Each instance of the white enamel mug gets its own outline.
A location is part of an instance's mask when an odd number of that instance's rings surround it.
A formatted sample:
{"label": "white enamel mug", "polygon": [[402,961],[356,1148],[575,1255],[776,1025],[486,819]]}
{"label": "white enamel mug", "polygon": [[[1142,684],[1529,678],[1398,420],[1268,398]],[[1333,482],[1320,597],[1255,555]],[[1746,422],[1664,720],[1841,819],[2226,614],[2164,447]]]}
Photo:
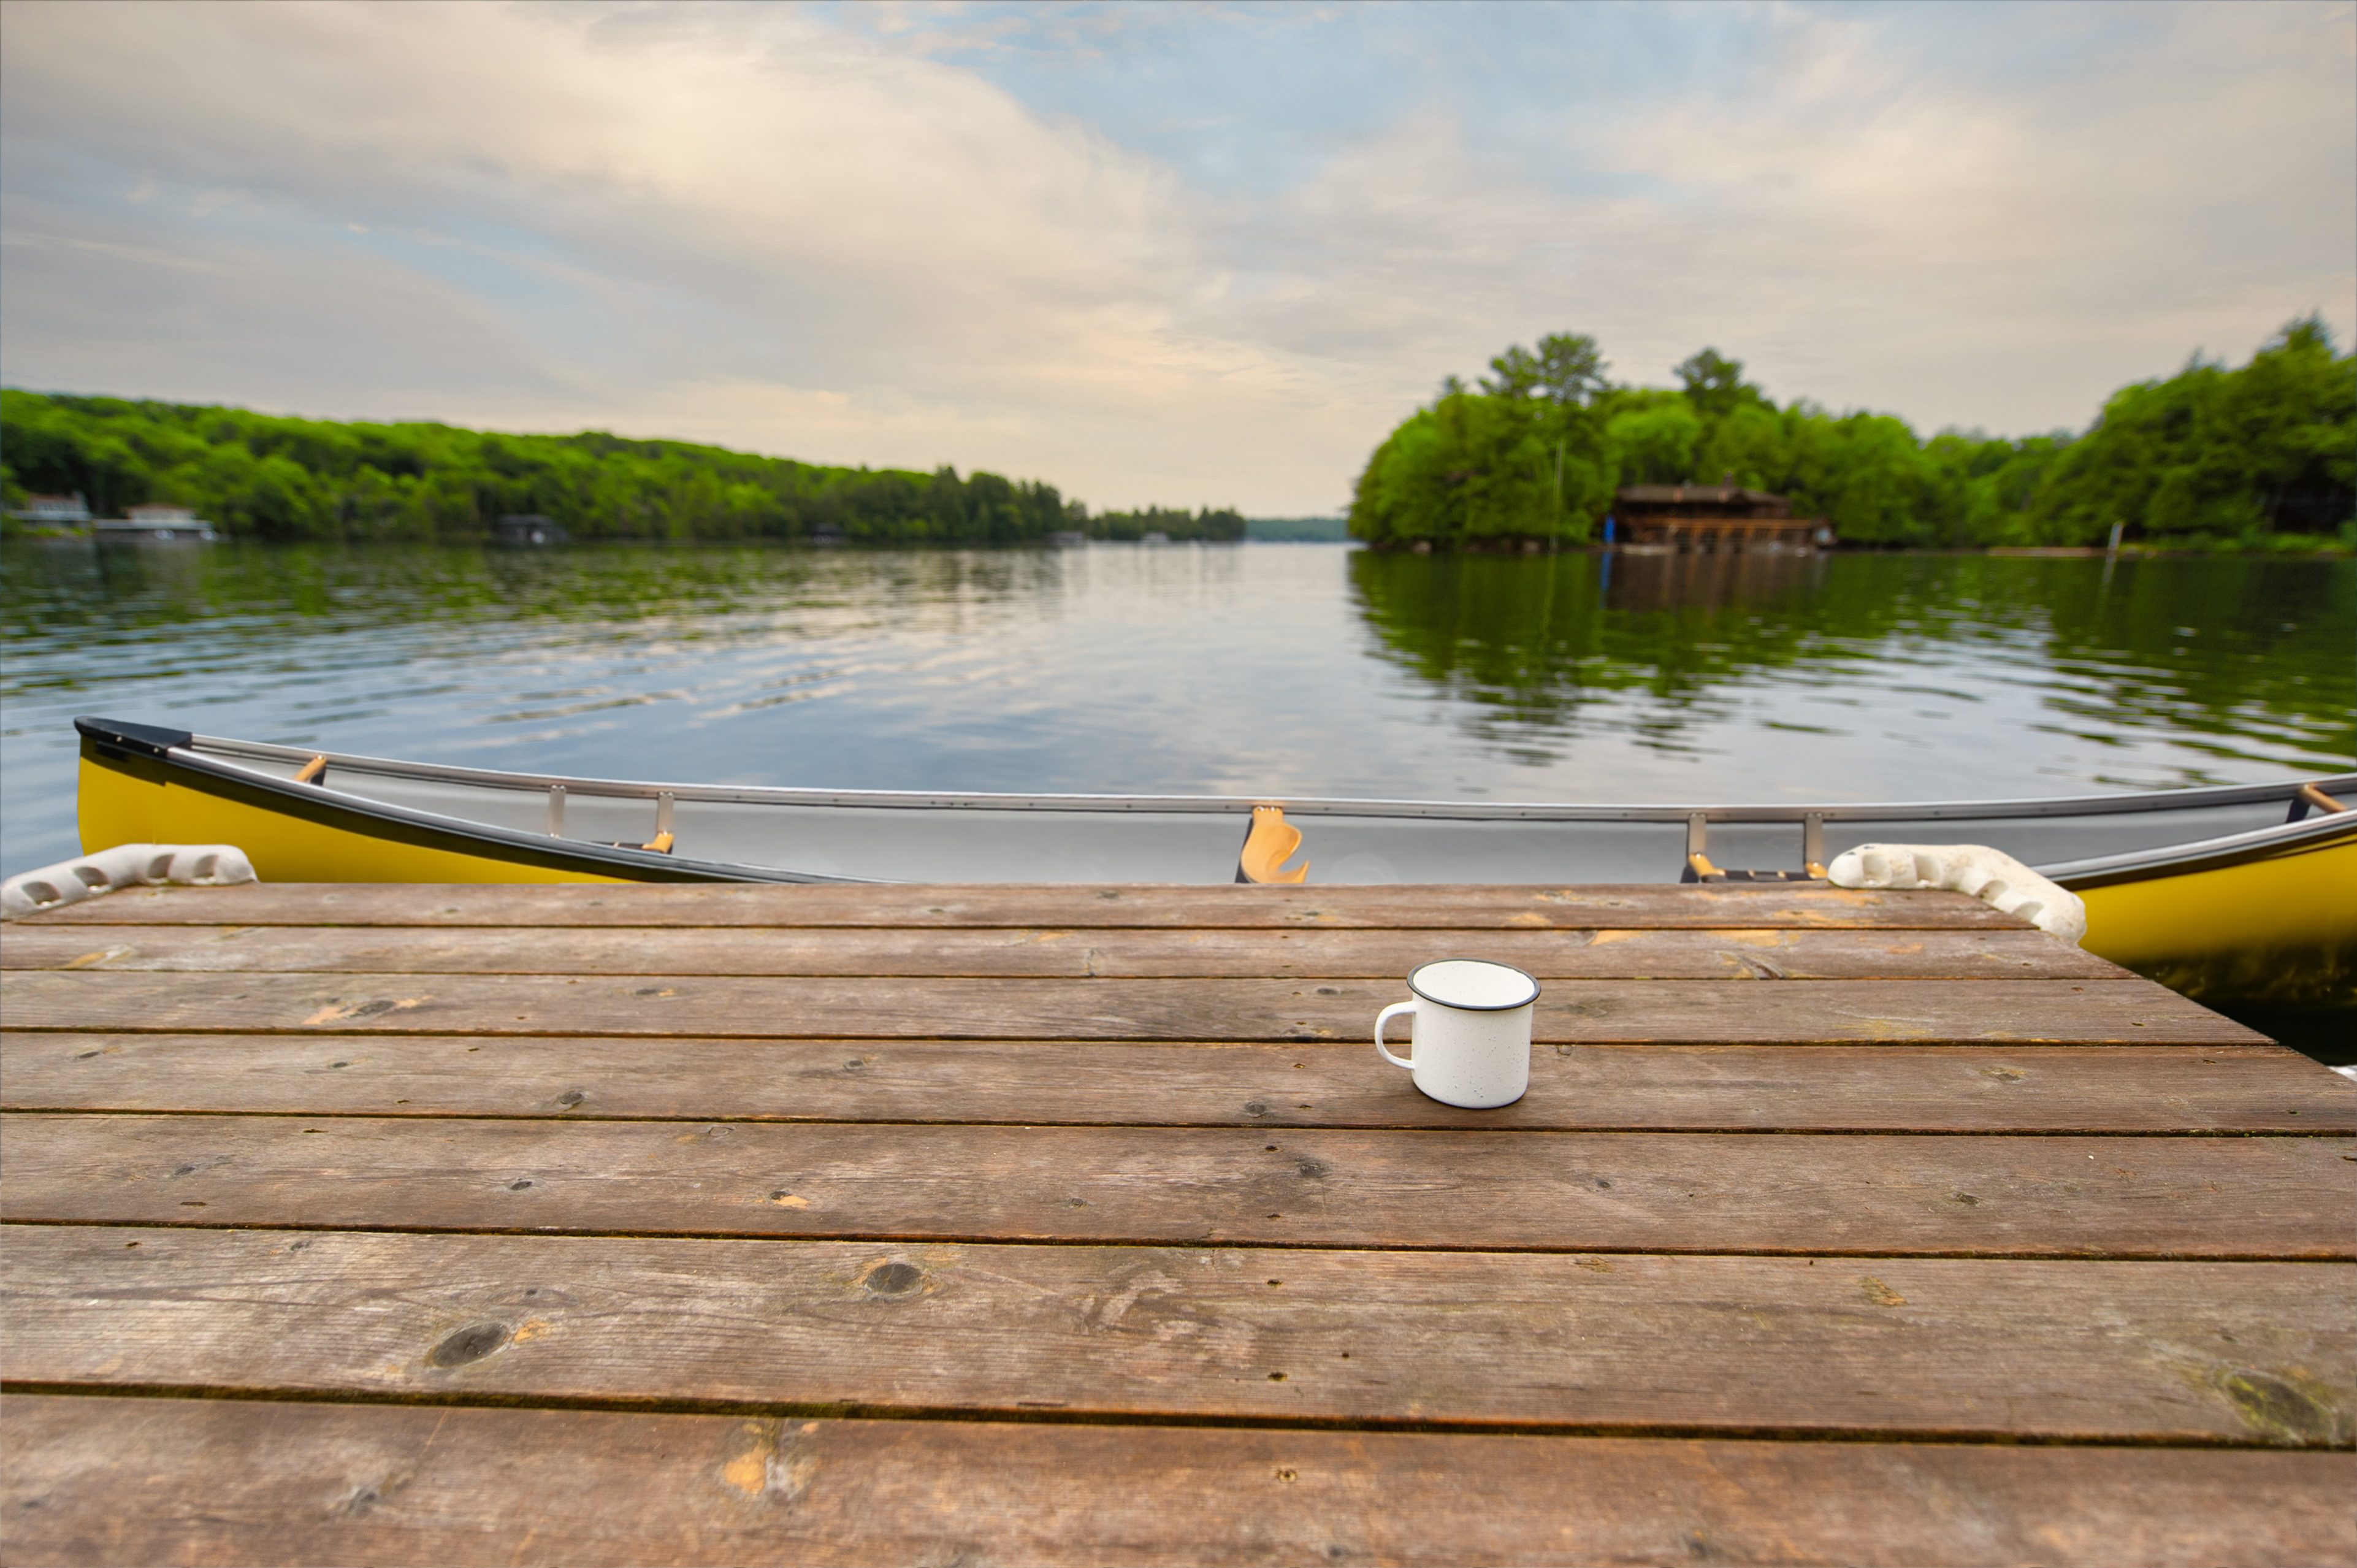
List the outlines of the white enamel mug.
{"label": "white enamel mug", "polygon": [[[1482,960],[1442,960],[1419,966],[1406,977],[1415,999],[1384,1007],[1374,1023],[1374,1044],[1383,1060],[1412,1071],[1415,1087],[1437,1101],[1468,1108],[1493,1108],[1512,1103],[1525,1094],[1529,1080],[1534,1005],[1541,989],[1534,977],[1512,966]],[[1384,1045],[1384,1027],[1391,1019],[1405,1014],[1412,1016],[1413,1059],[1394,1056]]]}

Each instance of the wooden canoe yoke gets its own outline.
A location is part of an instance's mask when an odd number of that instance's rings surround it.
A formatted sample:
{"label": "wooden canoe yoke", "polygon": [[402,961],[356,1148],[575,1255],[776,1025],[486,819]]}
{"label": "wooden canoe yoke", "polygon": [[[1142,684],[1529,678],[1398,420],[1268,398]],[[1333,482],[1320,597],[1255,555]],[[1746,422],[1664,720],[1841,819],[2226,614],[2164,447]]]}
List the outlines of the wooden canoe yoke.
{"label": "wooden canoe yoke", "polygon": [[1308,867],[1307,862],[1290,870],[1281,869],[1283,863],[1299,848],[1304,839],[1301,831],[1286,823],[1281,806],[1254,806],[1252,825],[1241,852],[1236,882],[1256,884],[1300,884],[1306,882]]}

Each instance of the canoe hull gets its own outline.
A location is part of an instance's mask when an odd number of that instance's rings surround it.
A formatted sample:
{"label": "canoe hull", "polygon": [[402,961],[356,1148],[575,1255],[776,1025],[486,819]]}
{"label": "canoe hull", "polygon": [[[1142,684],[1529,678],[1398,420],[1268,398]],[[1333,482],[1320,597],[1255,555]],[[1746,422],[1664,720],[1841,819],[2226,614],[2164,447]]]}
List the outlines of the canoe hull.
{"label": "canoe hull", "polygon": [[617,882],[632,879],[586,870],[564,855],[538,858],[452,838],[403,833],[394,823],[339,821],[333,812],[307,816],[278,800],[242,798],[232,789],[195,787],[168,776],[165,766],[134,758],[94,759],[86,755],[80,767],[79,818],[85,852],[125,843],[230,843],[244,850],[263,881],[448,883]]}
{"label": "canoe hull", "polygon": [[2357,1004],[2357,836],[2205,870],[2164,874],[2077,890],[2088,908],[2088,930],[2082,947],[2196,1000],[2330,1008]]}

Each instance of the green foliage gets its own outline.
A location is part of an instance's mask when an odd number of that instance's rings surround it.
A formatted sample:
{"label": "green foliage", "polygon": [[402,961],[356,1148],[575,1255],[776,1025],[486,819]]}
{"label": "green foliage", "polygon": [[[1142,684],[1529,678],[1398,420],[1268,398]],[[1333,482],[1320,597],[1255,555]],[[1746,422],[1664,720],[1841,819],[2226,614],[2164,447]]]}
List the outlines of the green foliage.
{"label": "green foliage", "polygon": [[1764,402],[1741,404],[1711,424],[1708,438],[1688,473],[1730,476],[1736,483],[1749,488],[1776,490],[1779,485],[1788,483],[1792,423]]}
{"label": "green foliage", "polygon": [[1758,387],[1742,380],[1742,362],[1721,356],[1715,349],[1706,347],[1674,368],[1688,403],[1700,414],[1714,421],[1725,419],[1738,409],[1749,406],[1773,408]]}
{"label": "green foliage", "polygon": [[1413,415],[1379,448],[1358,481],[1350,526],[1353,535],[1385,543],[1437,542],[1451,548],[1507,549],[1583,539],[1609,502],[1616,469],[1598,460],[1602,418],[1593,406],[1607,369],[1593,338],[1558,333],[1540,339],[1536,352],[1517,345],[1493,359],[1477,393],[1453,375],[1445,379],[1434,405]]}
{"label": "green foliage", "polygon": [[[1592,336],[1556,334],[1540,338],[1535,353],[1515,345],[1490,361],[1493,377],[1482,379],[1481,391],[1489,395],[1510,398],[1541,397],[1564,407],[1586,404],[1608,384],[1604,372],[1609,368]],[[1453,390],[1463,390],[1459,381]]]}
{"label": "green foliage", "polygon": [[1245,538],[1246,520],[1232,508],[1215,510],[1206,508],[1196,513],[1153,506],[1133,512],[1104,512],[1082,520],[1082,529],[1089,537],[1118,541],[1137,541],[1152,533],[1160,533],[1172,542],[1192,541],[1233,542]]}
{"label": "green foliage", "polygon": [[1703,435],[1703,422],[1696,411],[1677,394],[1664,393],[1638,406],[1630,406],[1611,416],[1606,425],[1606,439],[1620,455],[1621,481],[1630,484],[1673,484],[1690,479],[1695,471],[1693,459]]}
{"label": "green foliage", "polygon": [[1275,519],[1254,518],[1246,521],[1246,537],[1256,542],[1343,542],[1349,538],[1347,519],[1337,516]]}
{"label": "green foliage", "polygon": [[1581,539],[1604,514],[1618,484],[1734,483],[1791,497],[1796,514],[1826,519],[1846,543],[1911,547],[2099,542],[2117,521],[2132,541],[2298,550],[2357,540],[2357,359],[2335,353],[2320,320],[2293,321],[2239,371],[2197,360],[2175,379],[2122,389],[2083,438],[2061,433],[2010,440],[1951,431],[1924,439],[1900,419],[1859,411],[1837,415],[1803,399],[1781,407],[1743,377],[1743,364],[1706,347],[1675,368],[1679,390],[1609,385],[1594,338],[1560,333],[1497,355],[1476,393],[1451,375],[1433,406],[1412,414],[1375,450],[1359,481],[1350,520],[1353,535],[1379,545],[1476,549],[1501,538]]}
{"label": "green foliage", "polygon": [[2162,540],[2245,541],[2280,529],[2309,533],[2334,530],[2350,521],[2357,491],[2357,358],[2335,354],[2321,321],[2314,316],[2290,323],[2238,371],[2195,358],[2177,377],[2125,387],[2110,399],[2095,426],[2060,460],[2029,508],[2032,534],[2042,542],[2087,543],[2104,536],[2115,521],[2132,533]]}
{"label": "green foliage", "polygon": [[1919,545],[1936,542],[1933,509],[1938,499],[1915,435],[1900,419],[1857,413],[1835,419],[1810,410],[1789,421],[1791,464],[1785,483],[1805,509],[1832,521],[1839,537],[1851,542]]}
{"label": "green foliage", "polygon": [[1456,392],[1412,416],[1378,450],[1359,479],[1351,515],[1353,535],[1380,542],[1435,542],[1455,548],[1512,548],[1532,542],[1582,540],[1609,501],[1616,471],[1597,462],[1601,422],[1592,410],[1544,394],[1506,395]]}
{"label": "green foliage", "polygon": [[[0,391],[0,484],[13,507],[26,492],[83,494],[95,515],[114,515],[145,500],[185,503],[233,533],[267,539],[464,541],[484,538],[500,515],[538,512],[566,527],[576,539],[835,538],[875,542],[1016,543],[1089,523],[1085,510],[1043,482],[1011,480],[994,473],[827,467],[682,442],[629,439],[597,431],[565,436],[502,435],[431,424],[344,424],[264,415],[231,408]],[[1242,519],[1208,511],[1181,524],[1190,537],[1241,537]]]}

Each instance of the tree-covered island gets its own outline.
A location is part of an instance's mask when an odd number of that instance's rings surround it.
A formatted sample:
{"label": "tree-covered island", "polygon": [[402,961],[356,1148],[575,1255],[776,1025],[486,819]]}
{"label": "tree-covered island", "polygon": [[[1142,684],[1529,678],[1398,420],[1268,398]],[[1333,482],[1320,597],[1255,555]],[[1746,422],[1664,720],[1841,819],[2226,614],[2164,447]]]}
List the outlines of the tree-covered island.
{"label": "tree-covered island", "polygon": [[94,516],[152,501],[184,503],[233,534],[271,540],[469,541],[490,538],[500,516],[539,514],[564,527],[575,540],[829,540],[884,543],[1018,543],[1071,532],[1100,539],[1242,540],[1245,521],[1233,508],[1093,512],[1049,484],[991,474],[826,467],[675,441],[629,439],[594,431],[570,435],[504,435],[427,423],[343,423],[268,415],[234,408],[0,390],[0,490],[11,513],[31,494],[81,495]]}
{"label": "tree-covered island", "polygon": [[2239,369],[2195,357],[2176,377],[2121,388],[2086,432],[2005,439],[1948,430],[1925,440],[1900,418],[1866,413],[1834,413],[1803,398],[1781,406],[1743,376],[1741,363],[1706,348],[1677,366],[1674,390],[1614,384],[1594,338],[1561,333],[1498,355],[1477,388],[1448,377],[1432,404],[1414,412],[1375,449],[1357,482],[1350,517],[1351,534],[1379,547],[1483,551],[1577,543],[1596,536],[1622,485],[1728,482],[1790,497],[1795,515],[1824,517],[1846,543],[1888,546],[2083,545],[2104,542],[2116,522],[2129,541],[2192,548],[2346,549],[2357,541],[2357,357],[2336,352],[2318,316],[2292,321]]}

